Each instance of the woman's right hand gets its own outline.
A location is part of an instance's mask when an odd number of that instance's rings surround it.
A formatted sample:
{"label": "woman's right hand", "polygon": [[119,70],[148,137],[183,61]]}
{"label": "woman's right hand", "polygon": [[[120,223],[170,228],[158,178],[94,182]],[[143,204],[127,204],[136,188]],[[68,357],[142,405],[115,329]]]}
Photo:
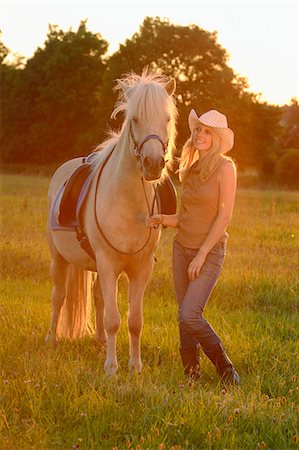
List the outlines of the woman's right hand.
{"label": "woman's right hand", "polygon": [[157,228],[158,225],[162,224],[163,220],[163,214],[155,214],[151,216],[147,215],[145,219],[145,225],[149,227],[150,228]]}

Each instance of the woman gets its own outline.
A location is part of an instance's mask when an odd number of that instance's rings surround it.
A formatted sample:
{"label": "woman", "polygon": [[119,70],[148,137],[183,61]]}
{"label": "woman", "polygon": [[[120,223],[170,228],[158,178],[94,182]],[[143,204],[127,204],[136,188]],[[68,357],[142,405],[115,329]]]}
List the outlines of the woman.
{"label": "woman", "polygon": [[239,376],[227,355],[220,339],[209,323],[202,315],[206,304],[221,272],[223,260],[225,255],[227,236],[226,228],[232,217],[236,188],[236,168],[232,160],[224,154],[233,148],[234,134],[228,127],[226,116],[213,109],[198,117],[193,109],[188,118],[191,134],[183,148],[179,166],[179,177],[182,182],[182,194],[179,214],[171,215],[156,214],[146,219],[147,225],[153,227],[160,223],[165,226],[178,228],[173,247],[173,270],[174,282],[179,309],[180,351],[185,373],[194,379],[199,377],[199,350],[200,346],[215,366],[223,382],[230,384],[239,384]]}

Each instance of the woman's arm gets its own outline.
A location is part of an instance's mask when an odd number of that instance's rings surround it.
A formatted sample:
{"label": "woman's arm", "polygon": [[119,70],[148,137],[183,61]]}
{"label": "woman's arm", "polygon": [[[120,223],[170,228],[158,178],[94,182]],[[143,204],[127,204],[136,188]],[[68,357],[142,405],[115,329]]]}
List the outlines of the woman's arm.
{"label": "woman's arm", "polygon": [[178,214],[169,215],[161,214],[154,214],[154,215],[146,217],[145,222],[148,227],[154,227],[161,224],[162,225],[168,227],[176,228],[178,225]]}
{"label": "woman's arm", "polygon": [[223,234],[232,217],[233,210],[236,190],[236,170],[233,164],[223,164],[220,170],[219,177],[219,196],[218,213],[203,244],[200,248],[196,256],[190,264],[188,270],[190,280],[194,280],[199,274],[201,268],[205,260],[207,255],[214,246],[219,240]]}

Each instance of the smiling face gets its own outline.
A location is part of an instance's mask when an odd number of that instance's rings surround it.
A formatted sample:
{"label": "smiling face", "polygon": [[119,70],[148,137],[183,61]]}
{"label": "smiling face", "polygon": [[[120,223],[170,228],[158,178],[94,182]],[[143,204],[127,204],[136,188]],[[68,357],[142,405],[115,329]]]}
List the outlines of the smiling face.
{"label": "smiling face", "polygon": [[198,123],[195,127],[192,134],[192,144],[194,148],[198,150],[199,153],[205,153],[209,151],[212,147],[213,141],[213,136],[211,128],[205,126],[205,125]]}

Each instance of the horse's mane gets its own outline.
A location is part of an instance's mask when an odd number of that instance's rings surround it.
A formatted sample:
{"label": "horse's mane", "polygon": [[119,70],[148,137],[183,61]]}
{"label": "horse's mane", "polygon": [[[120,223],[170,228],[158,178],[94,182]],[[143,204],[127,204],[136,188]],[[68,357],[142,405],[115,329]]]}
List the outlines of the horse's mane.
{"label": "horse's mane", "polygon": [[[165,87],[169,79],[163,76],[149,72],[145,69],[142,74],[138,75],[134,73],[125,74],[122,78],[117,80],[117,84],[113,90],[119,91],[119,96],[110,118],[114,118],[123,111],[125,118],[120,131],[116,132],[111,129],[108,133],[108,138],[97,147],[95,151],[101,151],[106,148],[117,144],[122,136],[127,133],[126,139],[128,137],[130,121],[136,114],[140,120],[145,120],[145,118],[152,117],[156,118],[157,114],[161,116],[161,120],[165,119],[165,114],[169,115],[169,136],[168,153],[167,157],[169,167],[171,167],[174,157],[175,148],[176,126],[177,110],[173,98],[166,93]],[[165,99],[167,99],[167,109],[165,112]]]}

